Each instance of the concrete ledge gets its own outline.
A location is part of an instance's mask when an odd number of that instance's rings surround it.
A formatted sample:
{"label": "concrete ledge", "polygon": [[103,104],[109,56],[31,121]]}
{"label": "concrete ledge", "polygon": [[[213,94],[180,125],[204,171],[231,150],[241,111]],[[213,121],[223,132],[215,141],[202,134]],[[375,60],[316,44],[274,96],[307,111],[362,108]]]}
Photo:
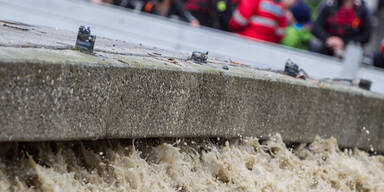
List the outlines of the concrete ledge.
{"label": "concrete ledge", "polygon": [[[173,53],[163,52],[154,54],[152,49],[141,48],[135,54],[121,53],[112,53],[102,49],[91,55],[84,54],[77,51],[63,49],[33,47],[1,46],[0,51],[0,141],[32,141],[119,138],[168,137],[218,137],[257,136],[267,137],[270,133],[279,132],[286,141],[299,142],[310,142],[317,135],[324,137],[336,137],[341,146],[349,147],[356,146],[367,149],[372,147],[383,152],[384,146],[384,96],[354,88],[299,80],[275,73],[213,60],[206,65],[198,65],[181,57],[176,59]],[[222,70],[222,65],[229,65],[229,70]]]}

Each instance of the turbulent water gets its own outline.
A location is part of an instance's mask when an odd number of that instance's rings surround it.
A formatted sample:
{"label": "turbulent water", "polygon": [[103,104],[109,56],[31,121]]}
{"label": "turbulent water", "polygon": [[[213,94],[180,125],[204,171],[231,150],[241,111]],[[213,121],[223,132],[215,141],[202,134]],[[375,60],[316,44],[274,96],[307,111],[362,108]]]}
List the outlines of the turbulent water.
{"label": "turbulent water", "polygon": [[261,191],[265,192],[320,191],[384,191],[384,157],[379,155],[372,156],[358,149],[340,150],[334,138],[326,139],[317,138],[310,144],[306,145],[302,144],[293,148],[286,147],[278,134],[269,140],[261,142],[257,138],[234,139],[227,141],[215,141],[207,139],[166,141],[158,140],[138,140],[132,145],[133,141],[102,141],[47,143],[33,143],[3,144],[1,148],[0,169],[0,191],[58,191],[116,191],[120,192],[129,191],[145,192],[150,191],[184,191]]}

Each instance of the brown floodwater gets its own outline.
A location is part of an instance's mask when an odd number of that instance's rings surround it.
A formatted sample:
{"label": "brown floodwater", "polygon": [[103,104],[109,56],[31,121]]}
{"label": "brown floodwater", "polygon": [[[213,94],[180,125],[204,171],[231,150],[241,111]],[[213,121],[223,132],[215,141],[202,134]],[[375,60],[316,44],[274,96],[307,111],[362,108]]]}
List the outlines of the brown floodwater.
{"label": "brown floodwater", "polygon": [[89,192],[94,191],[123,192],[127,191],[146,192],[163,191],[167,192],[178,191],[182,192],[209,191],[250,191],[274,192],[311,191],[328,192],[335,191],[384,192],[384,157],[380,155],[372,155],[357,149],[346,149],[340,150],[334,138],[324,139],[317,138],[310,144],[302,144],[289,147],[282,141],[280,135],[276,135],[262,142],[255,138],[243,138],[227,140],[211,139],[194,139],[164,140],[160,139],[122,140],[63,142],[29,143],[11,143],[3,144],[0,148],[0,191],[60,192],[69,191]]}

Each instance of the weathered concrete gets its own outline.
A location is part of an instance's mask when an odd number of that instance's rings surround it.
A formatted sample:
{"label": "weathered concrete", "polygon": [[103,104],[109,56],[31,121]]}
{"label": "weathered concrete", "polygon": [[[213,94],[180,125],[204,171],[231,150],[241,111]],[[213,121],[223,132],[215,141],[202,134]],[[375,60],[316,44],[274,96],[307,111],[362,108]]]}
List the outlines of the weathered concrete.
{"label": "weathered concrete", "polygon": [[[69,49],[75,40],[75,33],[39,27],[14,25],[14,27],[5,26],[0,25],[0,141],[72,140],[77,139],[164,137],[208,137],[265,136],[278,131],[286,141],[309,142],[317,135],[324,137],[333,136],[337,138],[341,146],[357,146],[367,149],[372,145],[375,149],[384,150],[384,96],[356,88],[295,79],[275,73],[212,59],[207,65],[201,65],[185,60],[186,56],[151,48],[142,47],[98,37],[95,46],[97,50],[94,56]],[[229,70],[222,69],[222,65],[229,65]]]}

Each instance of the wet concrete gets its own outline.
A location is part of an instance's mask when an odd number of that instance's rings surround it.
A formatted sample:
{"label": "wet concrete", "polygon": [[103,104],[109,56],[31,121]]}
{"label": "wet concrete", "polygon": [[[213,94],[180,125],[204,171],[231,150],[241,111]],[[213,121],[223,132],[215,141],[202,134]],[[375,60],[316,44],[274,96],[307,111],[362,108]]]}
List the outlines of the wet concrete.
{"label": "wet concrete", "polygon": [[[104,38],[97,37],[94,55],[85,54],[71,49],[77,35],[73,32],[55,30],[48,28],[10,24],[24,29],[6,26],[0,24],[0,141],[34,141],[115,138],[176,137],[225,137],[252,136],[267,137],[271,133],[279,132],[287,142],[311,142],[316,135],[324,137],[334,136],[342,147],[356,146],[366,149],[373,148],[380,151],[384,150],[384,96],[379,94],[341,85],[332,85],[310,80],[304,81],[268,71],[260,70],[228,61],[220,61],[210,57],[208,64],[201,65],[194,63],[185,55]],[[229,66],[229,70],[222,69],[224,65]]]}

